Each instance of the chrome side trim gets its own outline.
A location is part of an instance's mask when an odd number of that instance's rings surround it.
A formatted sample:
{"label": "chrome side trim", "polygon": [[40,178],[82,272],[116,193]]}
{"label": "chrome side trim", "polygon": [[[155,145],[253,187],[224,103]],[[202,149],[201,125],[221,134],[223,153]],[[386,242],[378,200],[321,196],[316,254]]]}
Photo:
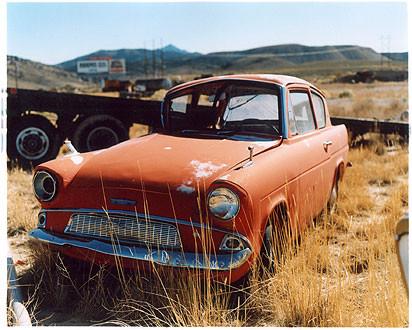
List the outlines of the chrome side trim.
{"label": "chrome side trim", "polygon": [[157,221],[161,221],[170,223],[174,224],[178,224],[192,227],[193,228],[199,228],[205,230],[209,230],[238,236],[244,241],[249,249],[251,249],[251,245],[248,239],[243,235],[239,233],[210,226],[206,224],[179,219],[164,217],[160,216],[137,213],[133,211],[115,210],[89,209],[84,208],[75,208],[71,209],[41,209],[40,212],[59,212],[82,213],[96,213],[114,215],[123,215],[136,217],[146,219]]}
{"label": "chrome side trim", "polygon": [[37,239],[43,242],[62,247],[64,246],[81,248],[112,256],[116,256],[141,261],[146,261],[165,266],[194,269],[201,269],[227,271],[239,267],[248,259],[252,252],[248,247],[235,253],[229,254],[206,255],[199,253],[195,253],[162,249],[151,249],[150,247],[130,246],[106,243],[96,240],[82,241],[70,238],[64,238],[50,233],[42,229],[34,229],[29,233],[29,237]]}

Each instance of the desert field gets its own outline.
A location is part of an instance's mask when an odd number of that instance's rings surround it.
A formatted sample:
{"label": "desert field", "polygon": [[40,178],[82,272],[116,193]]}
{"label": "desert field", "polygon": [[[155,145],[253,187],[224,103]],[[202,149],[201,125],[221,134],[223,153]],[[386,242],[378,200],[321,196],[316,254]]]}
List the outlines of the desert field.
{"label": "desert field", "polygon": [[399,120],[401,113],[408,110],[408,86],[407,82],[376,82],[372,83],[358,83],[354,84],[342,83],[321,83],[316,85],[324,91],[327,97],[329,109],[331,116],[345,116],[362,118],[391,119]]}
{"label": "desert field", "polygon": [[[144,326],[303,326],[350,327],[408,327],[408,297],[403,285],[395,250],[394,225],[408,208],[408,146],[400,144],[396,138],[387,139],[371,133],[361,145],[351,149],[348,157],[354,166],[347,169],[340,189],[337,212],[330,216],[324,215],[312,223],[297,241],[289,241],[286,252],[274,275],[260,274],[253,275],[249,287],[241,291],[224,285],[210,284],[207,278],[194,276],[173,278],[159,274],[153,278],[122,270],[76,263],[59,255],[53,254],[36,244],[29,244],[26,233],[36,226],[39,207],[31,188],[32,172],[14,168],[8,169],[8,236],[10,246],[26,299],[26,305],[36,325],[121,325]],[[327,94],[330,114],[342,116],[386,118],[398,118],[407,108],[407,82],[360,84],[345,84],[318,82],[318,86]],[[131,138],[147,133],[149,128],[135,124],[130,131]],[[155,97],[162,97],[160,92]]]}
{"label": "desert field", "polygon": [[233,289],[227,287],[209,286],[206,279],[202,280],[195,277],[183,280],[160,277],[149,280],[134,273],[100,267],[91,267],[85,264],[77,265],[36,245],[28,244],[26,232],[35,227],[39,207],[31,192],[31,174],[18,169],[10,170],[8,174],[8,235],[22,286],[27,295],[27,307],[37,325],[90,325],[211,326],[326,326],[408,327],[408,300],[402,281],[395,251],[394,227],[398,219],[408,209],[408,148],[397,145],[384,147],[381,142],[375,141],[370,146],[349,151],[353,167],[348,169],[341,186],[337,213],[332,216],[319,218],[302,236],[299,244],[291,243],[283,261],[273,276],[265,275],[259,278],[252,278],[250,288],[240,296],[240,306],[233,306]]}

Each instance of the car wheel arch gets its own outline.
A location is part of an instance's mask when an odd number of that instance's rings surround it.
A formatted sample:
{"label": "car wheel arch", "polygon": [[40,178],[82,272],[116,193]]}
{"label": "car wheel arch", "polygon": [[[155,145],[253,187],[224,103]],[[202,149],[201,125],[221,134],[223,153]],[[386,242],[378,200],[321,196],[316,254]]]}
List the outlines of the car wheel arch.
{"label": "car wheel arch", "polygon": [[261,263],[259,267],[273,273],[278,263],[284,258],[283,255],[285,251],[286,242],[293,236],[293,226],[290,221],[290,217],[287,202],[283,200],[276,204],[273,208],[268,217],[261,235],[259,254]]}
{"label": "car wheel arch", "polygon": [[[290,221],[291,217],[290,218],[289,207],[287,202],[285,198],[280,198],[270,206],[269,211],[265,213],[262,217],[262,221],[260,231],[260,240],[259,242],[261,246],[263,242],[263,238],[265,231],[269,224],[270,226],[270,221],[273,221],[274,218],[279,218],[279,215],[285,215],[288,221]],[[282,219],[282,221],[285,221],[286,219]]]}

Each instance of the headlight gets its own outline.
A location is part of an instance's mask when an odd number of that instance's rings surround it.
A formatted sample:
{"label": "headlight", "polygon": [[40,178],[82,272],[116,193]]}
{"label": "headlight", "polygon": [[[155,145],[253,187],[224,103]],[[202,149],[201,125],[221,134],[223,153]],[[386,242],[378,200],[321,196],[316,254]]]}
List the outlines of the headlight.
{"label": "headlight", "polygon": [[56,181],[53,177],[52,175],[45,171],[38,171],[35,175],[33,179],[33,185],[35,196],[41,201],[50,201],[55,196],[57,189],[57,185]]}
{"label": "headlight", "polygon": [[219,218],[224,220],[228,220],[234,218],[237,214],[239,210],[240,204],[238,196],[234,192],[229,189],[225,188],[217,188],[210,193],[208,199],[208,206],[211,213],[215,216]]}

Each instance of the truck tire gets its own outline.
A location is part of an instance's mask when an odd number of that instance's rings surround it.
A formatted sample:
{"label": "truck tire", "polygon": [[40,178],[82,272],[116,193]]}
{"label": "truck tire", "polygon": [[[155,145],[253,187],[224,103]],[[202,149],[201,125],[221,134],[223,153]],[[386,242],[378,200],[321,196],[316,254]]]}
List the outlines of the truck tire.
{"label": "truck tire", "polygon": [[128,131],[121,121],[109,115],[96,115],[88,117],[81,122],[75,130],[73,134],[72,142],[78,151],[84,152],[107,148],[128,139],[129,137]]}
{"label": "truck tire", "polygon": [[53,159],[57,156],[61,143],[56,129],[47,118],[39,115],[26,115],[16,120],[12,121],[8,130],[7,152],[10,160],[25,168],[30,168],[49,160]]}

